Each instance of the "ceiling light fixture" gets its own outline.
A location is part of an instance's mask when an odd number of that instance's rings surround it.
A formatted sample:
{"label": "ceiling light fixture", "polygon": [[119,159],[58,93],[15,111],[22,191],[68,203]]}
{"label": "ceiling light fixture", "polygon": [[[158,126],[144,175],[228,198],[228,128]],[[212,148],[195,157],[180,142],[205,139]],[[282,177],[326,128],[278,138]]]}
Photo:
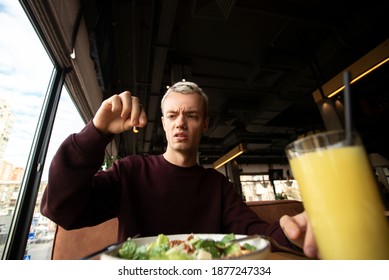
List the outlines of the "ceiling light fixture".
{"label": "ceiling light fixture", "polygon": [[244,152],[245,152],[245,147],[242,145],[244,144],[240,144],[227,153],[214,162],[212,165],[214,169],[218,169],[219,168],[225,164],[238,156]]}
{"label": "ceiling light fixture", "polygon": [[[334,96],[340,92],[344,89],[343,80],[343,72],[346,71],[350,72],[351,76],[351,85],[376,69],[380,67],[389,61],[389,38],[387,40],[362,57],[346,69],[334,77],[323,85],[321,89],[317,89],[313,94],[314,99],[316,103],[321,100],[325,98],[330,98]],[[324,97],[322,94],[323,91]]]}
{"label": "ceiling light fixture", "polygon": [[[350,84],[352,84],[354,83],[368,74],[378,68],[384,64],[389,61],[389,57],[387,58],[371,68],[366,71],[355,78],[351,80]],[[344,85],[337,90],[328,95],[327,98],[330,98],[334,96],[338,93],[342,91],[345,87]]]}

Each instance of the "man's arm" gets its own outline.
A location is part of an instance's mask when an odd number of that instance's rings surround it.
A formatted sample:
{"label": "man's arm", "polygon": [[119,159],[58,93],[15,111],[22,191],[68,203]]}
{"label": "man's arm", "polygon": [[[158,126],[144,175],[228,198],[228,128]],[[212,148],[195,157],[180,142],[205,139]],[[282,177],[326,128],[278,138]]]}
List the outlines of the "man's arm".
{"label": "man's arm", "polygon": [[92,121],[79,133],[69,136],[61,145],[52,161],[49,172],[49,181],[43,196],[41,206],[41,213],[66,229],[77,228],[97,224],[116,215],[115,209],[119,183],[120,179],[115,172],[98,172],[104,159],[106,145],[113,139],[113,134],[118,134],[130,129],[134,126],[144,127],[147,122],[146,114],[137,97],[132,96],[130,92],[126,91],[120,94],[112,96],[103,102]]}
{"label": "man's arm", "polygon": [[[69,136],[61,145],[54,156],[50,166],[49,173],[48,184],[43,195],[41,205],[41,213],[63,227],[68,229],[81,227],[83,223],[95,223],[97,219],[103,219],[107,217],[98,217],[98,212],[102,213],[100,205],[106,205],[109,201],[108,189],[104,185],[114,184],[114,179],[103,175],[107,174],[96,175],[103,162],[106,146],[113,138],[98,132],[90,121],[81,132]],[[106,204],[100,197],[105,194]]]}

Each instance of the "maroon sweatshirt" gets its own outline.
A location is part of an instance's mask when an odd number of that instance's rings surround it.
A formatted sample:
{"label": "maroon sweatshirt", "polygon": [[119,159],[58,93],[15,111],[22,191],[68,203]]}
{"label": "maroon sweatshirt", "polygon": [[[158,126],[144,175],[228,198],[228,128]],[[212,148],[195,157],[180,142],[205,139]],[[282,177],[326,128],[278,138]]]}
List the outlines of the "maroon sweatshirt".
{"label": "maroon sweatshirt", "polygon": [[163,156],[148,156],[132,155],[118,161],[107,171],[100,171],[106,147],[112,139],[98,132],[90,121],[80,133],[70,135],[61,145],[52,161],[49,172],[49,181],[41,202],[41,213],[65,229],[74,229],[96,225],[117,216],[119,222],[118,241],[124,241],[129,237],[138,234],[142,236],[154,236],[159,234],[216,233],[259,234],[271,236],[284,246],[290,246],[278,223],[270,225],[261,219],[247,206],[226,177],[212,168],[206,169],[198,165],[191,167],[180,167],[167,162]]}

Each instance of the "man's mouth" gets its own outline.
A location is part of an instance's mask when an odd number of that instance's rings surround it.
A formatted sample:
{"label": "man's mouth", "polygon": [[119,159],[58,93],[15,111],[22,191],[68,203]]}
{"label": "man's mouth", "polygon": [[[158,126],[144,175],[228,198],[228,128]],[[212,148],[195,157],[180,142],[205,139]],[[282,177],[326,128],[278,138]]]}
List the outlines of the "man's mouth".
{"label": "man's mouth", "polygon": [[174,138],[180,141],[182,141],[188,139],[188,135],[185,133],[175,133],[174,136]]}

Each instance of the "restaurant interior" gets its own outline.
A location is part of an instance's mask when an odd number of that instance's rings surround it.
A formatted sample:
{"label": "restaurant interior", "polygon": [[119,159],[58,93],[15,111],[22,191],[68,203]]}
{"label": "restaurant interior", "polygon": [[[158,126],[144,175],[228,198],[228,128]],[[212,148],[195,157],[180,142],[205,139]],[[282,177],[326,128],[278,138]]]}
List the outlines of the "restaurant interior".
{"label": "restaurant interior", "polygon": [[[389,136],[387,132],[389,120],[389,62],[389,30],[387,26],[389,2],[373,0],[364,3],[339,0],[323,1],[300,0],[296,1],[238,0],[152,0],[136,1],[114,0],[60,0],[42,1],[26,0],[21,2],[55,65],[66,72],[64,79],[66,88],[85,122],[91,119],[104,99],[128,89],[139,98],[148,115],[148,125],[137,132],[129,131],[117,136],[105,153],[112,159],[133,154],[153,155],[162,153],[167,146],[160,120],[160,104],[162,96],[168,87],[178,81],[185,80],[197,83],[209,96],[210,127],[204,135],[199,149],[198,162],[204,166],[216,168],[221,172],[232,174],[232,182],[240,180],[233,174],[242,174],[247,166],[268,165],[268,175],[283,179],[294,178],[287,169],[279,175],[273,167],[288,165],[285,146],[297,138],[322,131],[344,128],[342,75],[346,70],[351,76],[352,126],[360,133],[368,154],[374,155],[376,167],[388,166],[389,152]],[[388,174],[377,173],[384,185],[383,192],[389,192]]]}
{"label": "restaurant interior", "polygon": [[[185,80],[196,82],[209,96],[210,125],[201,142],[198,157],[199,165],[215,168],[229,177],[242,193],[239,175],[268,175],[270,179],[293,179],[285,153],[286,145],[297,138],[322,131],[344,128],[342,76],[345,71],[350,72],[352,99],[352,125],[361,134],[367,153],[376,158],[374,165],[386,166],[389,155],[387,125],[389,118],[388,84],[389,68],[389,40],[386,16],[389,9],[389,4],[383,1],[370,1],[368,5],[343,1],[283,1],[279,3],[253,0],[127,1],[118,0],[106,1],[75,0],[71,1],[22,1],[56,66],[66,70],[65,84],[84,121],[90,120],[104,99],[128,89],[139,98],[148,115],[148,125],[137,132],[129,131],[117,136],[107,150],[107,158],[112,160],[133,154],[153,155],[162,153],[167,145],[160,119],[160,100],[168,87],[178,81]],[[387,175],[381,172],[380,179],[389,192]],[[252,171],[253,167],[262,166],[260,171]]]}
{"label": "restaurant interior", "polygon": [[[160,101],[166,87],[183,79],[195,82],[210,96],[210,128],[204,135],[199,153],[199,163],[211,165],[226,153],[242,144],[245,152],[236,159],[239,164],[262,163],[286,163],[285,145],[298,137],[333,126],[342,126],[342,113],[334,104],[342,100],[342,92],[329,99],[329,94],[342,86],[339,76],[346,70],[350,70],[353,79],[388,57],[388,41],[387,16],[389,5],[386,1],[369,1],[368,5],[359,2],[350,5],[348,1],[284,1],[280,2],[251,0],[131,1],[116,0],[106,1],[26,1],[34,23],[53,58],[59,66],[70,70],[66,77],[66,86],[86,122],[92,117],[102,100],[128,89],[139,98],[148,115],[148,126],[135,135],[131,132],[118,137],[112,155],[121,157],[130,154],[157,154],[163,152],[166,144],[160,120]],[[387,63],[354,84],[352,88],[354,125],[361,134],[369,153],[378,153],[388,159],[388,135],[385,128],[388,120],[388,79],[389,67]],[[334,105],[336,117],[330,117],[330,123],[323,117],[320,102],[326,101]]]}

